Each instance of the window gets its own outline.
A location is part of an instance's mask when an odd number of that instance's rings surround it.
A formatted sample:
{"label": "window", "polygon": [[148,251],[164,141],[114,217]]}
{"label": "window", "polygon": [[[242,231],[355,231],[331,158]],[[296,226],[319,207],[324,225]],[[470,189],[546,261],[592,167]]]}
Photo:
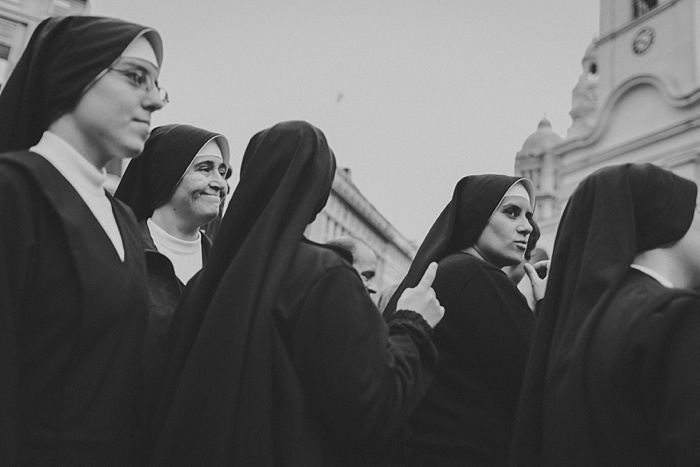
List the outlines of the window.
{"label": "window", "polygon": [[17,27],[17,23],[0,18],[0,86],[3,85],[9,70],[9,59]]}
{"label": "window", "polygon": [[633,0],[633,17],[636,19],[650,11],[658,5],[658,0]]}

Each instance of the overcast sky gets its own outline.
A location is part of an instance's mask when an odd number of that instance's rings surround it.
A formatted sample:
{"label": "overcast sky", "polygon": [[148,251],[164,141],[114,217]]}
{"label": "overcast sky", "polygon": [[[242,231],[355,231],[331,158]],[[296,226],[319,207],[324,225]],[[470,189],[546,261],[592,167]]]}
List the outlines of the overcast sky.
{"label": "overcast sky", "polygon": [[91,14],[118,17],[156,28],[164,38],[165,58],[159,82],[171,93],[171,104],[154,115],[154,124],[187,123],[225,134],[230,141],[235,172],[251,135],[281,120],[305,119],[324,131],[340,165],[352,169],[353,181],[371,203],[407,238],[420,242],[451,195],[455,184],[463,176],[482,173],[513,173],[514,156],[545,114],[562,138],[570,126],[571,92],[581,73],[581,60],[588,45],[598,35],[599,5],[595,0],[540,0],[533,2],[507,0],[92,0]]}

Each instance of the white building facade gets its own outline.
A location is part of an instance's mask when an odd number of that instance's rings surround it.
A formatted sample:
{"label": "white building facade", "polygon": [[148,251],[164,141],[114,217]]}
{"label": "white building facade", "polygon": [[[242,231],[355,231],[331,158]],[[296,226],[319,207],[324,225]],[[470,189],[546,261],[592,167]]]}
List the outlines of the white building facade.
{"label": "white building facade", "polygon": [[337,168],[329,199],[323,210],[307,228],[305,235],[311,240],[320,243],[342,236],[352,236],[361,240],[374,250],[378,259],[376,282],[379,289],[398,283],[406,273],[416,252],[417,248],[395,229],[362,194],[352,181],[349,169]]}
{"label": "white building facade", "polygon": [[600,34],[584,53],[582,74],[572,93],[572,125],[564,139],[550,133],[544,137],[542,127],[530,137],[516,157],[515,172],[533,178],[538,192],[538,207],[535,217],[543,232],[541,244],[550,254],[559,219],[569,197],[581,180],[591,173],[605,166],[629,163],[655,163],[696,182],[700,181],[700,0],[600,0]]}
{"label": "white building facade", "polygon": [[0,89],[3,85],[22,53],[37,24],[45,18],[51,16],[80,15],[88,14],[89,6],[89,0],[0,0]]}

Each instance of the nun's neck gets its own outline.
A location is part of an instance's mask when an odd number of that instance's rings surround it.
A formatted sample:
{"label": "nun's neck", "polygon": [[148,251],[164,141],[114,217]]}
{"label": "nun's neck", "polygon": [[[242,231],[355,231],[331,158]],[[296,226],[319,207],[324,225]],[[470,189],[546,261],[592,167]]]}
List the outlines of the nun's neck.
{"label": "nun's neck", "polygon": [[189,241],[197,239],[199,235],[199,225],[194,224],[191,222],[184,222],[180,217],[172,215],[167,211],[167,206],[163,206],[154,210],[151,220],[163,230],[172,236],[180,239]]}

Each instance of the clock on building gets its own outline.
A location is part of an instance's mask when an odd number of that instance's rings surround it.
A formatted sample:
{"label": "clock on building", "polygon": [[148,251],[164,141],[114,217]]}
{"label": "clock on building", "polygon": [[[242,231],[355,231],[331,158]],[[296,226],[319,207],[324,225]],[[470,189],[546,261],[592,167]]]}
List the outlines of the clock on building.
{"label": "clock on building", "polygon": [[653,44],[655,37],[655,32],[653,28],[649,27],[643,27],[635,36],[632,45],[632,49],[635,54],[639,55],[645,53]]}

